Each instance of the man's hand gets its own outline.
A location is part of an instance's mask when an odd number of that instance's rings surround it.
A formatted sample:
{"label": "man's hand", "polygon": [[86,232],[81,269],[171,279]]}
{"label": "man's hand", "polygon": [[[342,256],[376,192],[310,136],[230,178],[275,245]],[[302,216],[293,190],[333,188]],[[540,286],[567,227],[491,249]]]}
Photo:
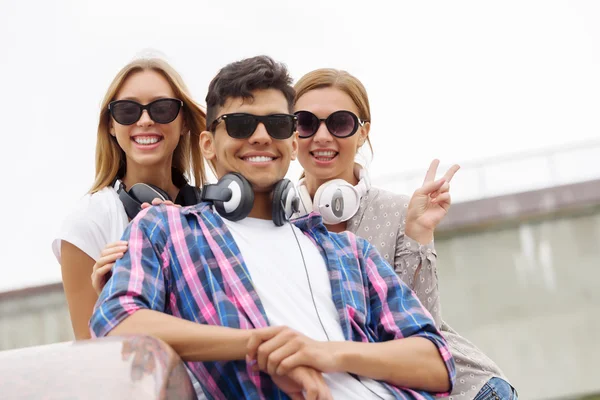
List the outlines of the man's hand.
{"label": "man's hand", "polygon": [[297,367],[284,376],[278,375],[271,375],[273,382],[293,400],[300,400],[304,399],[311,400],[328,400],[333,399],[330,391],[323,378],[322,373],[307,367]]}
{"label": "man's hand", "polygon": [[315,341],[300,333],[284,326],[278,326],[254,330],[248,343],[248,350],[247,357],[250,362],[256,362],[255,368],[265,372],[272,376],[286,375],[299,366],[310,367],[321,372],[339,372],[335,355],[335,343]]}

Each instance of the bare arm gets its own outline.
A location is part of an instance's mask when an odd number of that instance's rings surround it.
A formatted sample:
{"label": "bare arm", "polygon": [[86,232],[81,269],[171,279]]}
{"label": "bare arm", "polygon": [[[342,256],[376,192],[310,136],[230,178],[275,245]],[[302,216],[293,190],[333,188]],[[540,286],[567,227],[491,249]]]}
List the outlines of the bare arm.
{"label": "bare arm", "polygon": [[91,337],[88,326],[88,322],[92,314],[93,309],[98,297],[92,285],[90,278],[95,261],[80,249],[72,244],[63,240],[61,244],[61,264],[62,278],[66,297],[75,338],[79,340],[89,339]]}
{"label": "bare arm", "polygon": [[437,348],[430,340],[420,337],[410,337],[405,339],[400,339],[381,343],[333,342],[335,358],[338,370],[386,382],[398,387],[406,387],[439,393],[448,391],[450,387],[450,382],[446,366]]}
{"label": "bare arm", "polygon": [[142,309],[137,311],[117,325],[108,336],[135,334],[151,335],[164,341],[172,347],[184,361],[220,361],[241,360],[245,359],[247,344],[250,337],[251,331],[247,330],[200,324],[185,320],[160,312],[147,309]]}
{"label": "bare arm", "polygon": [[423,337],[411,337],[376,343],[366,343],[350,341],[326,342],[315,341],[300,333],[284,326],[277,326],[253,332],[248,344],[248,357],[252,360],[256,360],[260,369],[272,375],[281,374],[285,375],[292,369],[299,366],[307,366],[326,373],[345,372],[389,383],[395,386],[440,393],[448,391],[450,387],[450,380],[446,365],[434,343]]}

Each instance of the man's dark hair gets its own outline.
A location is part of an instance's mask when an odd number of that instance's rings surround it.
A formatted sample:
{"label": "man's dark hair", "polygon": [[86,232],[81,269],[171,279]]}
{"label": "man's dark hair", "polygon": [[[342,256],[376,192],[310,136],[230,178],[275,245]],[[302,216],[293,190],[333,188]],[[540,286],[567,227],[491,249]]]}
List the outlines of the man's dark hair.
{"label": "man's dark hair", "polygon": [[253,99],[252,91],[267,89],[273,89],[280,90],[284,95],[288,103],[289,112],[293,112],[293,106],[295,91],[292,86],[292,80],[285,65],[275,61],[269,56],[263,55],[245,59],[228,64],[220,70],[210,83],[206,97],[207,113],[206,126],[209,127],[217,117],[218,108],[223,106],[228,98],[239,97],[246,99]]}

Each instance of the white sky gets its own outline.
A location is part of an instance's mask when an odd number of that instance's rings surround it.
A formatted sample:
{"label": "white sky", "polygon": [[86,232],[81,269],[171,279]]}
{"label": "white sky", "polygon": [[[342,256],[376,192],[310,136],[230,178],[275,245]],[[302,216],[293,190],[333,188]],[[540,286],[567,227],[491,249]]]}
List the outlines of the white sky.
{"label": "white sky", "polygon": [[[221,66],[249,55],[268,54],[287,64],[295,78],[317,67],[335,67],[347,70],[361,79],[369,91],[373,118],[371,134],[376,153],[370,170],[373,177],[426,167],[434,156],[446,163],[461,162],[598,138],[600,125],[600,1],[479,1],[377,2],[329,0],[315,1],[168,1],[0,0],[0,123],[6,133],[0,150],[3,190],[0,200],[4,225],[1,237],[0,291],[60,280],[60,269],[51,252],[51,242],[63,218],[75,201],[88,190],[93,180],[95,135],[100,102],[116,71],[143,49],[158,49],[180,71],[198,101],[203,105],[208,83]],[[568,175],[574,181],[599,165],[589,157],[586,165],[576,164]],[[485,185],[493,187],[510,177],[499,167]],[[460,175],[469,176],[467,167],[455,178],[454,197],[461,197]],[[289,177],[298,177],[299,165],[293,165]],[[520,175],[520,167],[514,167],[512,175]]]}

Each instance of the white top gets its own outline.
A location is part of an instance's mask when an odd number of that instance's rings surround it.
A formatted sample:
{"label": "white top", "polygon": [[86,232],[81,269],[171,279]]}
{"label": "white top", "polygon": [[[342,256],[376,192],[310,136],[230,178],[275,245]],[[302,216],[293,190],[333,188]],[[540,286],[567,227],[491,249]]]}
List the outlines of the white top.
{"label": "white top", "polygon": [[[331,287],[326,264],[317,247],[294,225],[287,223],[279,228],[270,220],[247,218],[237,222],[233,222],[223,218],[239,249],[250,274],[255,289],[260,298],[271,326],[285,325],[315,340],[327,341],[323,326],[331,341],[345,341],[335,305],[333,301]],[[370,379],[362,378],[364,385],[346,373],[323,374],[334,399],[393,399],[392,394],[380,383]],[[303,262],[302,254],[306,263],[306,268]],[[319,315],[323,324],[319,320]]]}
{"label": "white top", "polygon": [[59,263],[61,262],[61,241],[64,240],[74,245],[96,261],[107,244],[120,240],[129,222],[125,209],[120,200],[116,190],[112,187],[106,187],[93,194],[88,194],[81,198],[69,215],[65,219],[57,235],[52,244],[53,251]]}

